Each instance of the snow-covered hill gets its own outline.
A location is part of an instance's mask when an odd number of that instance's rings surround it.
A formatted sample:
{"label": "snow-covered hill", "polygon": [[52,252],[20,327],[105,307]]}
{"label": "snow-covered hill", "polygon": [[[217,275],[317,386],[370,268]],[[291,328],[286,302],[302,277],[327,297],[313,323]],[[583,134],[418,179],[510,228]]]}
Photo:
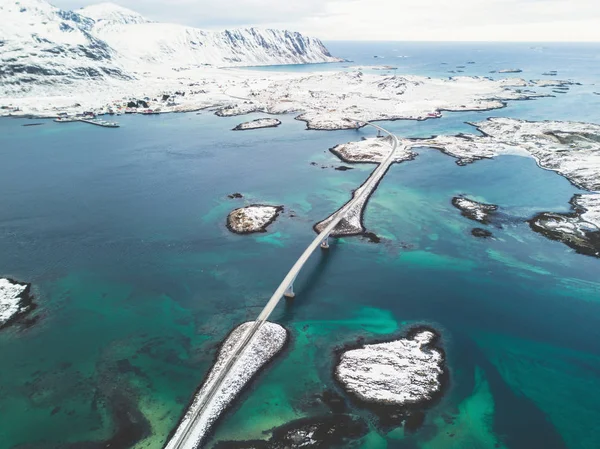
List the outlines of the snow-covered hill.
{"label": "snow-covered hill", "polygon": [[288,31],[247,29],[217,32],[210,32],[174,24],[154,23],[134,11],[109,3],[104,3],[87,7],[75,12],[58,9],[44,0],[0,0],[0,96],[45,95],[58,95],[65,87],[85,84],[86,90],[95,85],[104,86],[145,77],[158,76],[204,65],[227,66],[262,65],[327,62],[336,61],[319,40]]}

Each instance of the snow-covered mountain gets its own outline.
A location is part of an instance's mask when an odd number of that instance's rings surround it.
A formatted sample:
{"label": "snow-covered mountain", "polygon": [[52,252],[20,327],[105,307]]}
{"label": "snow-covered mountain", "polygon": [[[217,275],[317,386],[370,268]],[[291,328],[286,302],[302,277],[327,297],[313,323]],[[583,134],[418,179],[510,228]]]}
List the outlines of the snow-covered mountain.
{"label": "snow-covered mountain", "polygon": [[121,67],[113,62],[116,52],[107,44],[92,33],[94,21],[88,18],[72,12],[60,10],[43,1],[37,0],[0,0],[0,93],[17,94],[28,91],[32,85],[45,85],[70,84],[76,80],[89,78],[100,79],[107,77],[122,79],[131,78]]}
{"label": "snow-covered mountain", "polygon": [[151,22],[139,13],[112,3],[101,3],[79,9],[77,13],[90,19],[94,20],[96,28],[101,28],[106,25],[111,25],[118,24],[122,25],[147,23]]}
{"label": "snow-covered mountain", "polygon": [[109,3],[103,3],[78,10],[79,14],[94,20],[93,33],[119,52],[120,56],[125,57],[125,64],[130,63],[137,65],[141,63],[164,64],[180,67],[202,64],[226,66],[288,64],[335,61],[319,40],[304,36],[299,33],[280,30],[259,30],[255,28],[231,30],[215,32],[174,24],[152,22],[134,11]]}
{"label": "snow-covered mountain", "polygon": [[83,8],[76,12],[60,10],[44,0],[0,0],[0,95],[17,96],[39,90],[40,86],[46,86],[45,93],[52,87],[81,83],[112,83],[205,65],[226,66],[263,65],[328,62],[336,61],[319,40],[288,31],[248,29],[214,32],[173,24],[155,23],[135,12],[111,3],[104,3]]}

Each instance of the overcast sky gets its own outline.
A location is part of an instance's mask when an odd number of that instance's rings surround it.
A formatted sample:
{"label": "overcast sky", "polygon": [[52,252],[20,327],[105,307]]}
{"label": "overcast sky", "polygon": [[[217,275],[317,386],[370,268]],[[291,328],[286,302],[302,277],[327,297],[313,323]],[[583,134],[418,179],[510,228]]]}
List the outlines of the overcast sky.
{"label": "overcast sky", "polygon": [[[600,41],[600,0],[353,0],[117,0],[116,3],[134,10],[153,20],[178,23],[209,29],[248,26],[283,28],[301,32],[327,40],[415,40],[534,41]],[[91,0],[49,0],[62,9],[74,9],[99,2]]]}

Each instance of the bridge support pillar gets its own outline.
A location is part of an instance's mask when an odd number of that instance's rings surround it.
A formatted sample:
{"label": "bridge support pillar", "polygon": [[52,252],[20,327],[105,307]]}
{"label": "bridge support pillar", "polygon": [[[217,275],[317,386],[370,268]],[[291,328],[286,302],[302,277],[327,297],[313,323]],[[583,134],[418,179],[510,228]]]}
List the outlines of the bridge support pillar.
{"label": "bridge support pillar", "polygon": [[329,247],[329,245],[328,240],[329,236],[326,236],[321,243],[320,246],[323,249],[328,249]]}
{"label": "bridge support pillar", "polygon": [[292,281],[285,291],[284,293],[284,297],[290,299],[294,298],[295,297],[295,293],[293,287],[294,282]]}

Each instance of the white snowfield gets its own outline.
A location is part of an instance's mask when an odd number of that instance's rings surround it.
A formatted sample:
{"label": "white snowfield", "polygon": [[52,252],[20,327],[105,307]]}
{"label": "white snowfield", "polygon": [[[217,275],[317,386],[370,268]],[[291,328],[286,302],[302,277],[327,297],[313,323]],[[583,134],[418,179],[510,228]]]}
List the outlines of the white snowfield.
{"label": "white snowfield", "polygon": [[4,278],[0,278],[0,327],[1,327],[17,314],[22,313],[24,309],[21,303],[22,299],[21,296],[27,287],[25,284],[14,283],[9,280]]}
{"label": "white snowfield", "polygon": [[238,233],[248,233],[264,231],[267,226],[275,219],[281,210],[281,206],[250,205],[245,207],[239,208],[234,210],[229,214],[227,222],[231,230]]}
{"label": "white snowfield", "polygon": [[[190,427],[191,420],[216,377],[241,338],[253,322],[246,322],[235,328],[223,344],[217,359],[204,383],[198,392],[169,442],[165,445],[165,449],[196,449],[211,427],[221,414],[231,403],[257,372],[277,354],[284,346],[287,340],[287,331],[282,326],[269,322],[264,323],[250,345],[243,353],[233,366],[216,395],[209,401],[205,412],[200,415],[201,421]],[[188,437],[184,438],[186,432]]]}
{"label": "white snowfield", "polygon": [[494,80],[483,77],[462,77],[439,79],[417,76],[383,76],[356,71],[350,72],[324,73],[276,79],[264,86],[239,86],[235,95],[252,101],[238,101],[226,111],[227,115],[243,114],[256,111],[274,113],[299,112],[298,120],[306,121],[309,129],[349,129],[358,127],[358,123],[345,119],[351,117],[364,121],[407,119],[421,120],[435,116],[441,110],[461,111],[494,109],[503,107],[505,101],[531,98],[542,94],[518,92],[518,88],[528,85],[523,79],[510,79]]}
{"label": "white snowfield", "polygon": [[362,348],[346,351],[342,356],[339,363],[335,369],[335,375],[344,388],[355,395],[361,400],[366,402],[400,406],[430,400],[434,394],[440,390],[441,384],[440,378],[443,372],[444,357],[441,351],[435,348],[423,348],[436,337],[431,331],[421,331],[412,338],[401,339],[385,343],[366,345]]}

